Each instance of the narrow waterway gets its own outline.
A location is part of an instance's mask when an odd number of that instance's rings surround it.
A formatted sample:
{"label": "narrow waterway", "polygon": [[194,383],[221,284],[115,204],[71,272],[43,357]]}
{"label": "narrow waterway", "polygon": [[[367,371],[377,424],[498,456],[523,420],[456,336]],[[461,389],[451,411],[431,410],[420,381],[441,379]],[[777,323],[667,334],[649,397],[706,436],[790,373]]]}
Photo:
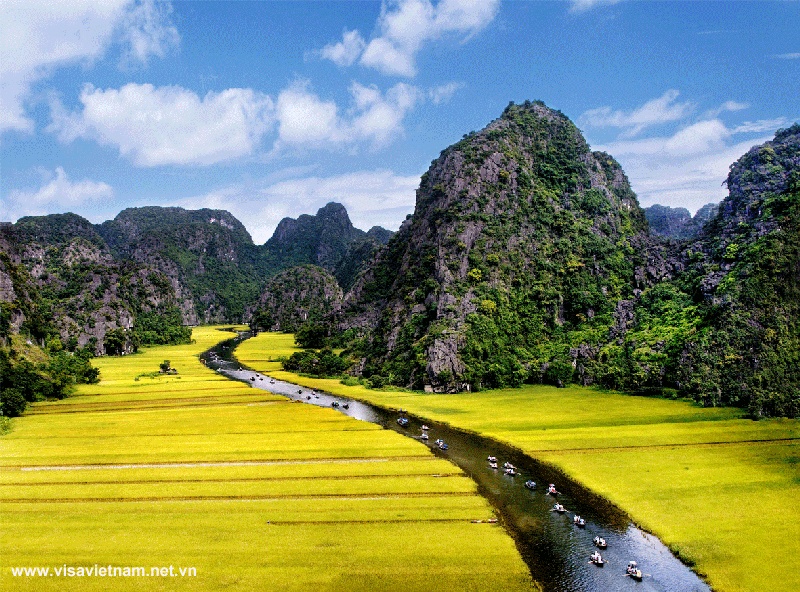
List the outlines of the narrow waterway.
{"label": "narrow waterway", "polygon": [[[668,592],[705,592],[711,589],[682,563],[655,537],[636,528],[619,509],[542,464],[508,446],[425,419],[403,413],[409,424],[403,428],[397,423],[400,413],[273,379],[243,367],[234,357],[233,349],[245,337],[241,336],[219,344],[201,356],[208,366],[229,377],[295,400],[336,410],[355,419],[371,422],[418,440],[432,449],[434,453],[456,464],[477,483],[479,492],[491,503],[514,540],[534,579],[543,585],[545,592],[611,592],[632,590]],[[600,551],[606,563],[602,568],[589,562],[590,555],[596,550],[593,541],[596,536],[604,538],[608,548]],[[625,568],[630,560],[636,560],[644,576],[640,582],[625,575]],[[517,476],[505,475],[502,465],[507,462],[513,464],[517,471]],[[576,513],[585,519],[585,527],[579,527],[572,523]],[[556,497],[547,493],[547,485],[554,482],[559,493]],[[551,511],[557,501],[568,510],[563,514]],[[497,457],[498,469],[492,469],[486,459],[490,456]],[[435,441],[442,439],[449,447],[441,451]],[[537,483],[534,490],[529,489],[524,485],[529,479]],[[428,440],[422,440],[422,425],[427,425]]]}

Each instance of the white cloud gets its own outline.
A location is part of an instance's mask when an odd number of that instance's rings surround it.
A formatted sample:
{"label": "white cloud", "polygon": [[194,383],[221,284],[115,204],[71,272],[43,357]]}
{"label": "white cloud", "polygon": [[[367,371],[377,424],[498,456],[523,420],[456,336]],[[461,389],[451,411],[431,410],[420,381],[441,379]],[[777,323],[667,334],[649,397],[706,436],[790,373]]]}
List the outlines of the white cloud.
{"label": "white cloud", "polygon": [[342,116],[335,102],[322,100],[311,91],[307,82],[298,81],[279,94],[277,101],[278,138],[276,148],[287,146],[308,147],[326,147],[351,144],[361,141],[367,141],[375,147],[384,146],[403,132],[402,122],[407,113],[421,100],[421,93],[417,88],[400,82],[383,93],[376,86],[365,86],[355,82],[349,87],[354,102],[352,108]]}
{"label": "white cloud", "polygon": [[151,55],[163,58],[170,49],[177,46],[181,39],[176,27],[170,21],[169,16],[172,11],[171,5],[167,3],[153,0],[144,0],[139,4],[133,7],[127,13],[122,25],[122,33],[123,45],[127,46],[123,56],[122,64],[138,63],[146,65]]}
{"label": "white cloud", "polygon": [[336,65],[343,66],[350,66],[357,60],[366,45],[365,41],[357,30],[347,31],[343,34],[343,41],[327,45],[320,51],[321,57],[333,61]]}
{"label": "white cloud", "polygon": [[702,121],[683,127],[670,136],[616,141],[597,147],[598,150],[606,151],[619,161],[628,176],[641,204],[647,206],[657,203],[674,207],[681,206],[694,211],[706,203],[722,200],[727,194],[727,189],[722,185],[727,176],[730,165],[738,159],[753,146],[771,139],[772,135],[737,140],[736,136],[745,133],[775,131],[776,127],[759,126],[727,128],[718,118]]}
{"label": "white cloud", "polygon": [[464,84],[462,83],[451,82],[428,90],[428,97],[435,106],[444,103],[448,103],[457,90],[463,88]]}
{"label": "white cloud", "polygon": [[113,146],[139,166],[155,166],[173,164],[186,165],[191,164],[208,165],[252,154],[273,125],[274,107],[271,98],[250,89],[232,88],[218,93],[210,92],[201,98],[193,92],[176,86],[157,88],[150,84],[130,83],[119,89],[97,89],[86,85],[81,94],[82,110],[66,115],[56,102],[53,109],[53,122],[48,129],[57,133],[62,141],[68,142],[80,137],[93,139],[102,144]]}
{"label": "white cloud", "polygon": [[415,58],[425,43],[436,40],[447,34],[465,35],[467,39],[484,29],[494,18],[499,6],[499,0],[441,0],[435,5],[429,0],[399,0],[395,2],[384,2],[376,26],[379,33],[366,44],[358,31],[346,31],[341,42],[327,45],[321,51],[321,55],[339,65],[350,65],[356,62],[360,53],[360,64],[377,70],[388,75],[412,77],[416,74]]}
{"label": "white cloud", "polygon": [[774,131],[789,124],[789,120],[785,116],[770,120],[759,120],[754,122],[748,121],[742,123],[736,126],[732,131],[732,133],[761,133],[770,131]]}
{"label": "white cloud", "polygon": [[800,59],[800,53],[785,53],[783,54],[778,54],[774,56],[776,58],[789,60]]}
{"label": "white cloud", "polygon": [[204,207],[228,210],[244,223],[256,243],[261,244],[267,241],[282,218],[314,213],[327,203],[333,201],[341,203],[345,206],[354,226],[366,230],[376,224],[395,231],[408,213],[412,213],[415,202],[415,192],[420,180],[420,175],[403,176],[387,170],[363,171],[325,177],[315,176],[285,179],[256,186],[252,185],[236,185],[222,188],[206,194],[181,200],[178,205],[189,208],[200,208]]}
{"label": "white cloud", "polygon": [[11,191],[0,209],[0,220],[15,220],[22,216],[31,215],[41,215],[49,213],[68,211],[91,202],[96,202],[113,198],[114,194],[113,188],[106,183],[93,181],[86,179],[75,182],[71,181],[63,168],[59,166],[53,173],[47,172],[44,185],[35,190],[17,190]]}
{"label": "white cloud", "polygon": [[571,11],[577,13],[588,11],[599,6],[610,5],[617,4],[620,0],[571,0]]}
{"label": "white cloud", "polygon": [[680,103],[675,102],[679,94],[678,90],[668,90],[660,97],[651,100],[635,110],[628,112],[618,110],[614,111],[610,107],[606,106],[587,111],[580,116],[579,122],[590,127],[611,127],[626,128],[624,135],[628,137],[634,137],[648,127],[681,120],[693,110],[694,106],[690,102]]}
{"label": "white cloud", "polygon": [[67,2],[54,2],[50,0],[0,1],[0,122],[0,132],[11,130],[29,132],[33,131],[33,123],[26,113],[25,104],[35,83],[48,77],[56,68],[74,63],[91,62],[100,58],[115,41],[119,41],[125,50],[129,45],[131,55],[140,59],[152,54],[158,55],[176,39],[177,31],[166,21],[169,5],[160,5],[157,9],[150,0],[139,3],[129,0],[71,0]]}

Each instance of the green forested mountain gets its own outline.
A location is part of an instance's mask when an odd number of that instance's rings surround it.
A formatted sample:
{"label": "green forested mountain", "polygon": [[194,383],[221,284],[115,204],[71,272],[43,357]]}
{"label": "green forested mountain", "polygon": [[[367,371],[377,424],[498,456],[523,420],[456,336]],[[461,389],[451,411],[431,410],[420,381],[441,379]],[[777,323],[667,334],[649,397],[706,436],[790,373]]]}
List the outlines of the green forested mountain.
{"label": "green forested mountain", "polygon": [[647,242],[647,222],[619,165],[606,153],[592,153],[578,130],[565,116],[539,103],[511,104],[499,119],[444,151],[421,180],[415,211],[348,297],[340,326],[356,338],[350,343],[356,356],[365,358],[365,373],[380,374],[392,383],[445,390],[513,385],[529,380],[569,381],[576,361],[570,350],[596,352],[614,326],[617,301],[631,298],[638,286],[637,267],[645,266],[643,247]]}
{"label": "green forested mountain", "polygon": [[296,332],[304,323],[320,323],[328,316],[340,309],[344,293],[333,275],[321,267],[312,265],[304,265],[287,269],[275,275],[269,280],[256,305],[253,315],[258,325],[266,330]]}
{"label": "green forested mountain", "polygon": [[98,232],[105,239],[116,258],[135,261],[156,268],[167,276],[181,303],[182,314],[186,323],[192,324],[241,320],[247,305],[255,300],[267,276],[274,271],[263,248],[257,247],[240,221],[227,212],[220,210],[186,210],[182,208],[144,207],[125,209],[113,220],[98,226]]}
{"label": "green forested mountain", "polygon": [[716,216],[720,204],[710,203],[700,208],[693,217],[686,208],[672,208],[667,206],[655,205],[645,208],[644,212],[649,224],[651,233],[660,236],[681,240],[694,238],[699,235],[704,225]]}
{"label": "green forested mountain", "polygon": [[0,294],[5,317],[9,318],[8,333],[20,333],[43,347],[50,338],[57,338],[70,350],[87,347],[96,354],[130,352],[143,343],[167,343],[188,340],[188,330],[183,328],[175,294],[166,277],[154,268],[128,261],[115,261],[103,239],[88,221],[73,214],[21,218],[15,225],[5,224],[0,229],[0,283],[7,287]]}
{"label": "green forested mountain", "polygon": [[272,266],[277,269],[286,269],[294,266],[308,264],[316,265],[333,273],[342,288],[346,290],[350,288],[358,275],[366,266],[376,249],[387,242],[393,233],[380,227],[373,227],[367,233],[353,226],[345,208],[340,204],[332,202],[317,211],[316,215],[301,215],[297,219],[283,218],[266,244]]}
{"label": "green forested mountain", "polygon": [[730,195],[719,205],[719,212],[691,241],[665,242],[649,233],[646,218],[617,163],[607,154],[592,152],[569,119],[539,103],[511,104],[499,119],[444,151],[421,180],[415,210],[347,296],[337,322],[345,344],[364,373],[395,384],[451,391],[534,382],[597,384],[632,391],[689,395],[710,405],[731,404],[750,407],[753,414],[797,415],[800,402],[798,311],[800,271],[798,228],[800,151],[799,125],[779,132],[774,141],[755,148],[733,165],[728,180]]}

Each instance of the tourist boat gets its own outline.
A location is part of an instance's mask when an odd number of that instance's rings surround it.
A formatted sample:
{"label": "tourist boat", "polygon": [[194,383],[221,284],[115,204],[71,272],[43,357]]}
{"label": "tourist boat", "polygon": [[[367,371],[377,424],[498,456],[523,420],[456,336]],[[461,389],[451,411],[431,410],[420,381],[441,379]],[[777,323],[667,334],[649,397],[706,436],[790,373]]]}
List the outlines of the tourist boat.
{"label": "tourist boat", "polygon": [[493,463],[497,463],[497,458],[493,456],[488,456],[487,459],[488,462]]}
{"label": "tourist boat", "polygon": [[586,524],[585,519],[576,514],[573,520],[574,525],[575,525],[581,528],[584,528]]}
{"label": "tourist boat", "polygon": [[401,417],[397,419],[397,423],[402,427],[408,427],[409,423],[408,419],[404,417]]}
{"label": "tourist boat", "polygon": [[640,569],[639,570],[636,561],[629,561],[628,565],[626,568],[626,574],[632,578],[638,581],[642,580],[643,575]]}
{"label": "tourist boat", "polygon": [[255,377],[250,377],[251,382],[252,381],[255,381]]}
{"label": "tourist boat", "polygon": [[337,408],[340,406],[339,402],[337,401],[333,401],[331,404],[332,407]]}
{"label": "tourist boat", "polygon": [[349,409],[349,403],[346,403],[342,404],[342,407],[345,409]]}
{"label": "tourist boat", "polygon": [[605,562],[599,552],[595,551],[591,556],[590,559],[590,563],[592,563],[598,566],[598,567],[602,567],[605,563]]}
{"label": "tourist boat", "polygon": [[498,469],[498,464],[495,462],[490,462],[489,465],[490,468],[495,470]]}
{"label": "tourist boat", "polygon": [[556,489],[554,484],[549,484],[547,494],[554,495],[558,495],[559,493]]}
{"label": "tourist boat", "polygon": [[566,511],[565,507],[559,503],[555,503],[551,511],[564,514]]}
{"label": "tourist boat", "polygon": [[517,473],[516,470],[512,467],[508,468],[506,468],[504,472],[505,474],[506,475],[514,477]]}
{"label": "tourist boat", "polygon": [[593,540],[594,545],[601,549],[605,549],[607,548],[607,544],[604,538],[602,538],[598,536],[595,536]]}
{"label": "tourist boat", "polygon": [[423,432],[420,437],[421,440],[428,440],[429,438],[428,434]]}
{"label": "tourist boat", "polygon": [[505,462],[502,466],[506,469],[515,469],[514,465],[509,462]]}
{"label": "tourist boat", "polygon": [[275,384],[275,380],[273,379],[271,379],[270,382],[270,384]]}
{"label": "tourist boat", "polygon": [[525,482],[524,486],[530,490],[534,490],[536,488],[536,484],[534,481],[530,480],[529,480]]}
{"label": "tourist boat", "polygon": [[447,444],[441,439],[437,439],[435,442],[439,449],[443,450],[447,450],[449,448]]}
{"label": "tourist boat", "polygon": [[425,431],[429,430],[429,428],[428,426],[423,424],[421,427],[422,432],[423,431]]}

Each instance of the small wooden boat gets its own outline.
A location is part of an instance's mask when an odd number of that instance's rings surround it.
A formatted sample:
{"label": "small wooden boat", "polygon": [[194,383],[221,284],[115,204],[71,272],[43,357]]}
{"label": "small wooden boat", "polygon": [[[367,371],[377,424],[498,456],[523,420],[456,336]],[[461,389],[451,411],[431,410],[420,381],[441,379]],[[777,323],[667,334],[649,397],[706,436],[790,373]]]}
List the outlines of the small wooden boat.
{"label": "small wooden boat", "polygon": [[592,563],[599,567],[603,567],[605,563],[605,561],[600,554],[600,553],[595,551],[591,556],[590,559],[590,563]]}
{"label": "small wooden boat", "polygon": [[404,417],[401,417],[397,419],[398,426],[399,425],[404,428],[408,427],[409,423],[408,419]]}
{"label": "small wooden boat", "polygon": [[517,474],[516,470],[512,467],[510,468],[506,468],[504,472],[505,475],[512,476],[512,477],[517,475]]}
{"label": "small wooden boat", "polygon": [[271,379],[270,382],[270,384],[275,384],[275,380],[273,379]]}
{"label": "small wooden boat", "polygon": [[547,494],[552,495],[558,495],[559,493],[556,489],[554,484],[549,484],[547,492]]}
{"label": "small wooden boat", "polygon": [[332,407],[337,408],[341,405],[340,404],[338,401],[333,401],[331,404]]}
{"label": "small wooden boat", "polygon": [[493,463],[497,463],[497,458],[493,456],[488,456],[487,459],[488,462]]}
{"label": "small wooden boat", "polygon": [[635,580],[640,581],[642,580],[643,575],[640,569],[639,570],[636,561],[630,561],[626,569],[626,575],[630,577]]}
{"label": "small wooden boat", "polygon": [[428,434],[423,432],[420,437],[421,440],[428,440],[429,438]]}
{"label": "small wooden boat", "polygon": [[307,400],[311,400],[311,396],[309,394],[306,398]]}
{"label": "small wooden boat", "polygon": [[566,512],[566,508],[562,505],[558,503],[556,503],[551,510],[553,512],[561,513],[562,514]]}
{"label": "small wooden boat", "polygon": [[439,449],[443,450],[447,450],[449,448],[447,444],[441,439],[437,439],[435,442]]}
{"label": "small wooden boat", "polygon": [[579,527],[580,528],[585,528],[586,524],[584,519],[578,515],[575,515],[574,519],[573,520],[574,525]]}
{"label": "small wooden boat", "polygon": [[534,481],[530,480],[529,480],[524,483],[525,487],[530,490],[535,490],[536,486],[536,484]]}
{"label": "small wooden boat", "polygon": [[255,377],[250,377],[251,382],[252,381],[255,381]]}
{"label": "small wooden boat", "polygon": [[489,465],[490,468],[495,470],[498,469],[498,464],[495,462],[490,462]]}
{"label": "small wooden boat", "polygon": [[429,430],[429,428],[428,426],[423,424],[421,427],[422,432],[423,431],[425,431]]}
{"label": "small wooden boat", "polygon": [[593,540],[594,545],[597,547],[601,549],[605,549],[607,548],[607,544],[604,538],[602,538],[598,536],[596,536]]}
{"label": "small wooden boat", "polygon": [[506,469],[515,469],[514,465],[509,462],[505,462],[502,466]]}

